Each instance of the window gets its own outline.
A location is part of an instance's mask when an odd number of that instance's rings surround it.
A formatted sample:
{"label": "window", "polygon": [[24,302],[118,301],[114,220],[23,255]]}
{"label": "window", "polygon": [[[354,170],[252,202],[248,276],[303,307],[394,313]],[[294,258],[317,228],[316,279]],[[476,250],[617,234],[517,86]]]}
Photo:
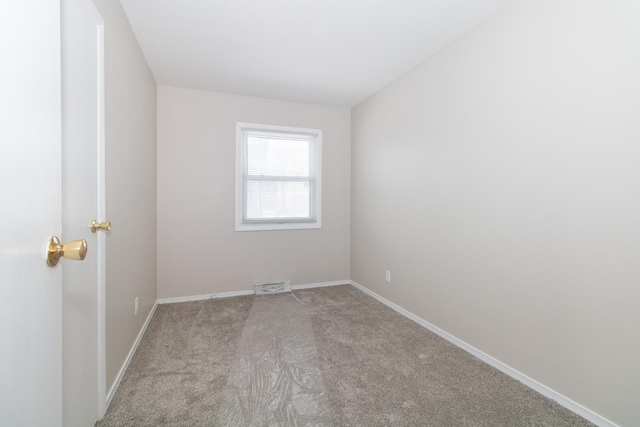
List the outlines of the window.
{"label": "window", "polygon": [[293,128],[289,127],[243,123],[236,124],[236,231],[321,228],[321,160],[322,131],[317,129]]}

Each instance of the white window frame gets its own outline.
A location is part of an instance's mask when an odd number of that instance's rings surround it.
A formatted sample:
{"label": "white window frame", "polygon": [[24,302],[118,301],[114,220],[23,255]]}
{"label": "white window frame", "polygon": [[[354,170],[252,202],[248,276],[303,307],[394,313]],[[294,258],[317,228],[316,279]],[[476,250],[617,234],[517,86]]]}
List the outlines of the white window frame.
{"label": "white window frame", "polygon": [[[321,206],[322,182],[321,178],[322,164],[322,130],[318,129],[302,128],[261,124],[236,122],[236,194],[235,217],[235,231],[242,231],[308,229],[321,228]],[[247,174],[247,135],[261,133],[278,136],[301,137],[309,140],[312,144],[311,163],[311,188],[310,206],[311,219],[294,219],[278,218],[250,221],[245,220],[245,196],[244,185]]]}

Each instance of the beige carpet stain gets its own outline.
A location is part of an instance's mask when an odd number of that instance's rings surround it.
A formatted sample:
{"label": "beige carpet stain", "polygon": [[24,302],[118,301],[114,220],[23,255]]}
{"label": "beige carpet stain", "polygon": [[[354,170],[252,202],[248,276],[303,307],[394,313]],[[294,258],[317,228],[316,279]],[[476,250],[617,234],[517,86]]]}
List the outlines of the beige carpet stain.
{"label": "beige carpet stain", "polygon": [[294,291],[290,294],[240,297],[163,305],[159,306],[105,417],[97,426],[210,426],[214,425],[281,426],[588,426],[592,424],[390,309],[351,285]]}

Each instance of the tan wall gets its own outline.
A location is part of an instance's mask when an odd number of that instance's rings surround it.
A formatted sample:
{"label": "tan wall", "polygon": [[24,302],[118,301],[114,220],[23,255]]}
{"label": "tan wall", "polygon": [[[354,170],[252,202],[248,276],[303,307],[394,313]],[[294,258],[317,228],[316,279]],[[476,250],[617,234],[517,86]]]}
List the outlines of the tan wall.
{"label": "tan wall", "polygon": [[[348,109],[294,103],[162,86],[158,86],[158,298],[187,296],[253,289],[253,283],[289,279],[294,284],[302,284],[349,279],[350,145],[350,113]],[[322,228],[313,230],[251,231],[234,232],[235,168],[235,122],[247,122],[323,129]]]}
{"label": "tan wall", "polygon": [[[94,0],[105,21],[106,132],[106,215],[113,225],[113,230],[107,240],[106,307],[106,361],[107,391],[110,389],[148,315],[156,300],[156,84],[119,2],[111,0]],[[139,296],[140,308],[138,315],[134,317],[134,298]]]}
{"label": "tan wall", "polygon": [[[623,426],[637,425],[640,415],[640,340],[638,334],[640,315],[640,23],[625,1],[544,0],[514,2],[494,19],[441,52],[352,110],[352,169],[351,278],[426,320],[558,392]],[[392,284],[385,284],[385,268],[392,271]]]}

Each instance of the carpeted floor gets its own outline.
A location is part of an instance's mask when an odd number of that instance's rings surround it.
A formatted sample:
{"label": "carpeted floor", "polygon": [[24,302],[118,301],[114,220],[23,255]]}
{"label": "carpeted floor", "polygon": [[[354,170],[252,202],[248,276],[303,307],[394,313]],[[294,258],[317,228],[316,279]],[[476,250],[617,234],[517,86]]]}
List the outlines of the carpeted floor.
{"label": "carpeted floor", "polygon": [[484,363],[349,285],[296,291],[292,294],[240,297],[161,305],[157,310],[105,417],[97,426],[467,426],[588,426],[592,424]]}

